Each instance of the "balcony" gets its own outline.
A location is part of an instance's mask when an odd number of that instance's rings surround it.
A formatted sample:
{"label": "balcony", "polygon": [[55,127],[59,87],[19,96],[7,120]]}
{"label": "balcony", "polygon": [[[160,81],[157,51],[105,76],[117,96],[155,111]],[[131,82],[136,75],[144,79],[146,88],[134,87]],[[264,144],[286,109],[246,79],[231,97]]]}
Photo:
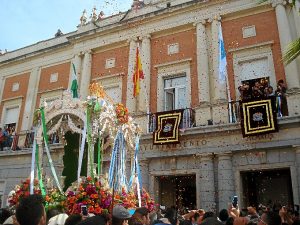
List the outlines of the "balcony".
{"label": "balcony", "polygon": [[[183,112],[183,117],[180,124],[179,129],[184,129],[194,127],[196,126],[195,117],[195,110],[191,108],[185,108]],[[151,133],[155,131],[156,129],[156,113],[150,113],[148,119],[148,133]]]}
{"label": "balcony", "polygon": [[[180,129],[184,129],[201,126],[200,127],[212,125],[219,125],[220,123],[216,123],[213,119],[208,120],[206,124],[202,125],[196,124],[196,113],[195,109],[191,108],[185,108],[183,112],[183,117],[180,125]],[[227,117],[226,122],[221,123],[221,124],[235,124],[240,123],[241,119],[240,110],[240,101],[231,101],[233,102],[228,102],[227,108],[226,117]],[[148,133],[153,133],[156,129],[156,113],[150,113],[148,117]],[[277,117],[279,118],[283,117],[282,113],[278,110],[277,111]]]}

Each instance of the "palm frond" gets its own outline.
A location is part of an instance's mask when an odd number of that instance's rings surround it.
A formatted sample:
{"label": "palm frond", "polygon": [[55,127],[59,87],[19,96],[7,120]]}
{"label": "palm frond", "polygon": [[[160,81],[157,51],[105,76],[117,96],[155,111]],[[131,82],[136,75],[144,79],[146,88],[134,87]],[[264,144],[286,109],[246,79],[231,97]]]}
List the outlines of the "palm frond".
{"label": "palm frond", "polygon": [[287,65],[290,63],[300,55],[300,38],[297,39],[288,44],[287,50],[284,52],[283,59],[284,64]]}

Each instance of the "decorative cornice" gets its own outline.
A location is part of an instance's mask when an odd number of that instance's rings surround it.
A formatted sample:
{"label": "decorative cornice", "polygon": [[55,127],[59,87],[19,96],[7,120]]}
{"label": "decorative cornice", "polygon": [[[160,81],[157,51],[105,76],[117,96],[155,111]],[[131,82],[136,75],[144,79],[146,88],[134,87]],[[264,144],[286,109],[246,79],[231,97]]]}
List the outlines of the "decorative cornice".
{"label": "decorative cornice", "polygon": [[129,39],[128,37],[127,43],[131,44],[129,43],[133,42],[137,42],[138,41],[138,37],[130,37]]}
{"label": "decorative cornice", "polygon": [[287,3],[286,0],[271,0],[272,7],[274,7],[274,8],[278,6],[279,5],[283,5],[284,7]]}
{"label": "decorative cornice", "polygon": [[208,19],[207,21],[210,23],[214,22],[212,21],[216,21],[220,22],[221,20],[221,16],[219,15],[213,15],[209,18]]}
{"label": "decorative cornice", "polygon": [[151,39],[151,34],[146,34],[142,36],[141,35],[140,40],[142,40],[142,41],[146,39]]}
{"label": "decorative cornice", "polygon": [[193,26],[197,26],[199,24],[206,25],[207,21],[207,19],[202,19],[193,23]]}

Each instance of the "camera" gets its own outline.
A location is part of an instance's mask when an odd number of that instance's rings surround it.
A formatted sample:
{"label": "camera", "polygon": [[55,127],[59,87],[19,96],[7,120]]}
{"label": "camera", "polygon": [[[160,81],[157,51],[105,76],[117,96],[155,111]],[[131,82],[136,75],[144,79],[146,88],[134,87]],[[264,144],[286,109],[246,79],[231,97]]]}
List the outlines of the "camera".
{"label": "camera", "polygon": [[233,196],[232,201],[232,205],[235,209],[237,207],[238,201],[238,197],[237,196]]}
{"label": "camera", "polygon": [[81,205],[81,214],[84,216],[88,216],[88,212],[87,207],[86,205]]}

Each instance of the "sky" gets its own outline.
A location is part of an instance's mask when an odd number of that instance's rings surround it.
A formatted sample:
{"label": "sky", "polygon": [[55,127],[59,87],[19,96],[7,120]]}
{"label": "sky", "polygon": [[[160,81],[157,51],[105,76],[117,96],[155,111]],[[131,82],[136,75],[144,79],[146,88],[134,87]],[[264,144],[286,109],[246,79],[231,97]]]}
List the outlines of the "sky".
{"label": "sky", "polygon": [[8,51],[12,51],[35,43],[46,39],[53,38],[59,28],[64,33],[66,33],[77,30],[77,26],[80,22],[80,18],[84,9],[86,9],[88,16],[90,15],[94,6],[97,8],[97,12],[102,11],[104,12],[106,16],[118,13],[119,11],[124,12],[130,8],[132,0],[0,0],[0,50],[8,49]]}

